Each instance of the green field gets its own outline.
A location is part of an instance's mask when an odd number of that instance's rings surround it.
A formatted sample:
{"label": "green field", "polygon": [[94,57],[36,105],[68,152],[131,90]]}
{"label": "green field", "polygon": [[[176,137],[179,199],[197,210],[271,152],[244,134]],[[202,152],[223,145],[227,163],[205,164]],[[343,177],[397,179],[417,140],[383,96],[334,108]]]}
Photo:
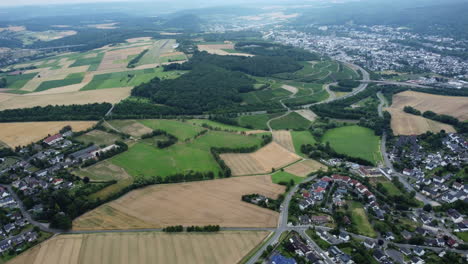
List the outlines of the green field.
{"label": "green field", "polygon": [[229,125],[221,123],[206,119],[192,119],[187,121],[190,123],[198,126],[202,126],[205,124],[216,129],[226,130],[233,131],[238,131],[240,132],[245,131],[249,131],[249,129],[241,127]]}
{"label": "green field", "polygon": [[455,235],[461,239],[465,242],[468,242],[468,232],[455,232]]}
{"label": "green field", "polygon": [[211,171],[217,175],[220,169],[210,152],[210,147],[229,147],[233,148],[240,147],[249,147],[261,144],[261,138],[254,136],[246,136],[232,133],[217,131],[209,131],[209,132],[193,141],[186,143],[178,143],[166,149],[158,149],[152,145],[140,142],[129,148],[129,150],[112,158],[111,162],[116,165],[123,168],[132,176],[136,178],[143,177],[159,176],[164,177],[178,173],[184,173],[190,171],[207,172]]}
{"label": "green field", "polygon": [[39,86],[35,91],[37,92],[59,87],[70,85],[81,83],[84,77],[85,73],[84,72],[82,73],[73,73],[68,75],[65,79],[61,80],[54,80],[42,82]]}
{"label": "green field", "polygon": [[292,93],[284,89],[280,88],[275,88],[277,89],[268,89],[257,91],[250,92],[243,95],[242,97],[244,102],[248,104],[254,104],[265,103],[270,101],[288,96]]}
{"label": "green field", "polygon": [[274,120],[270,123],[271,127],[276,130],[288,129],[299,130],[304,130],[310,127],[311,123],[311,122],[303,117],[299,114],[295,112],[291,112],[290,114],[281,118]]}
{"label": "green field", "polygon": [[101,145],[109,145],[114,144],[115,141],[120,140],[120,138],[118,135],[109,133],[99,130],[94,130],[75,138],[75,139],[86,144],[93,143],[100,146]]}
{"label": "green field", "polygon": [[136,86],[143,83],[148,82],[152,79],[156,77],[163,79],[167,79],[176,78],[184,72],[178,71],[174,71],[164,72],[162,68],[154,68],[150,69],[147,69],[131,71],[118,72],[114,73],[102,74],[94,76],[91,82],[80,90],[91,90],[111,88],[125,87]]}
{"label": "green field", "polygon": [[160,129],[165,131],[175,136],[181,141],[192,138],[205,129],[200,126],[196,125],[190,124],[190,122],[183,122],[175,120],[155,119],[150,119],[148,120],[141,120],[137,121],[145,126],[150,128],[154,130]]}
{"label": "green field", "polygon": [[282,115],[284,113],[275,113],[273,114],[267,114],[251,115],[247,115],[238,117],[238,122],[241,126],[251,128],[251,129],[268,130],[267,123],[269,119]]}
{"label": "green field", "polygon": [[391,182],[389,181],[384,181],[386,182],[381,182],[381,183],[387,191],[389,195],[393,196],[402,195],[401,191]]}
{"label": "green field", "polygon": [[20,89],[29,81],[34,78],[37,74],[38,73],[28,73],[30,74],[13,75],[15,76],[5,75],[0,75],[0,77],[4,77],[5,78],[7,82],[7,86],[4,88],[16,89]]}
{"label": "green field", "polygon": [[85,57],[86,54],[76,59],[76,61],[69,67],[76,67],[81,66],[90,65],[88,71],[96,71],[100,64],[104,56],[104,53],[98,53],[98,55],[96,57],[86,58]]}
{"label": "green field", "polygon": [[373,237],[373,238],[377,237],[377,235],[369,221],[365,211],[362,205],[358,202],[353,201],[349,203],[349,210],[351,210],[351,220],[352,222],[357,228],[358,233],[365,236]]}
{"label": "green field", "polygon": [[312,144],[312,145],[316,143],[316,141],[315,139],[309,131],[292,131],[291,134],[293,141],[294,146],[296,153],[302,156],[305,156],[305,154],[301,153],[301,146],[307,144]]}
{"label": "green field", "polygon": [[305,179],[304,177],[300,177],[283,171],[279,171],[271,175],[271,177],[273,182],[276,183],[284,182],[289,183],[292,179],[296,185],[300,183]]}
{"label": "green field", "polygon": [[376,164],[382,161],[382,156],[380,150],[380,138],[374,134],[372,130],[368,128],[357,126],[346,126],[337,128],[326,131],[321,141],[324,143],[329,142],[331,147],[337,152],[351,156],[361,158],[367,160]]}
{"label": "green field", "polygon": [[182,56],[182,54],[180,55],[175,55],[160,57],[159,60],[160,63],[163,63],[175,61],[179,61],[186,60],[187,58],[187,57],[184,53]]}

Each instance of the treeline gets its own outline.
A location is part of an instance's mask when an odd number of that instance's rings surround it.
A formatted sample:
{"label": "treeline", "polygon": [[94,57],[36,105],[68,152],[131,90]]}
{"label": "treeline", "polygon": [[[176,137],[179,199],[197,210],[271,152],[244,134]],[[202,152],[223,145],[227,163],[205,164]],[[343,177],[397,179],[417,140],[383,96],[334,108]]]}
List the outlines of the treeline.
{"label": "treeline", "polygon": [[5,88],[7,86],[7,82],[6,78],[2,77],[1,79],[0,77],[0,88]]}
{"label": "treeline", "polygon": [[[260,196],[259,194],[250,194],[248,195],[243,195],[241,199],[242,201],[254,204],[264,208],[276,211],[280,211],[280,207],[282,203],[284,200],[284,195],[279,195],[278,199],[273,199],[267,198],[268,202],[266,200],[262,200],[257,203],[254,203],[253,200],[254,199]],[[288,184],[287,184],[288,188],[290,185]]]}
{"label": "treeline", "polygon": [[161,149],[166,148],[174,144],[178,141],[178,138],[173,135],[168,133],[165,131],[157,129],[158,130],[153,130],[152,132],[145,134],[141,136],[141,139],[145,139],[154,137],[159,136],[163,136],[167,138],[168,139],[163,140],[159,140],[157,143],[157,147]]}
{"label": "treeline", "polygon": [[43,107],[24,108],[0,111],[0,122],[16,122],[39,121],[49,121],[72,120],[100,120],[112,106],[110,103],[94,103],[94,104],[59,106],[60,105],[53,106],[51,105]]}
{"label": "treeline", "polygon": [[[219,232],[221,228],[220,227],[219,225],[207,225],[205,226],[189,226],[185,229],[187,233],[188,232]],[[174,233],[178,232],[182,232],[184,231],[184,227],[181,225],[178,225],[174,226],[170,226],[163,228],[163,232]]]}
{"label": "treeline", "polygon": [[338,153],[330,147],[329,142],[326,142],[326,144],[316,143],[314,145],[308,144],[301,146],[301,152],[307,155],[309,158],[318,160],[323,159],[338,158],[347,160],[356,163],[367,166],[374,166],[375,164],[370,161],[361,158],[353,157],[349,156],[345,154]]}
{"label": "treeline", "polygon": [[262,56],[262,55],[250,57],[236,56],[223,56],[210,54],[204,51],[202,52],[196,52],[190,60],[182,64],[172,64],[164,66],[165,70],[191,70],[196,68],[201,64],[207,64],[214,65],[232,71],[239,71],[248,74],[258,76],[269,76],[273,74],[285,72],[293,72],[302,69],[303,66],[293,59],[285,56]]}
{"label": "treeline", "polygon": [[[360,85],[360,83],[359,81],[351,80],[340,80],[337,85],[332,85],[330,86],[330,90],[338,92],[352,92],[352,90]],[[342,67],[342,66],[340,63],[339,65]]]}
{"label": "treeline", "polygon": [[418,110],[410,106],[405,106],[403,110],[404,112],[415,115],[419,115],[420,117],[421,113],[419,110]]}
{"label": "treeline", "polygon": [[429,119],[447,124],[454,126],[458,133],[468,133],[468,122],[459,121],[457,118],[448,115],[442,114],[437,114],[431,111],[427,111],[422,114],[422,116]]}
{"label": "treeline", "polygon": [[136,65],[139,61],[149,50],[150,49],[146,49],[144,50],[135,57],[129,61],[128,66],[127,64],[127,68],[135,68]]}
{"label": "treeline", "polygon": [[283,57],[287,57],[297,61],[304,61],[319,60],[320,56],[314,53],[298,48],[267,42],[261,42],[253,41],[249,42],[240,42],[236,43],[235,48],[243,52],[261,56]]}

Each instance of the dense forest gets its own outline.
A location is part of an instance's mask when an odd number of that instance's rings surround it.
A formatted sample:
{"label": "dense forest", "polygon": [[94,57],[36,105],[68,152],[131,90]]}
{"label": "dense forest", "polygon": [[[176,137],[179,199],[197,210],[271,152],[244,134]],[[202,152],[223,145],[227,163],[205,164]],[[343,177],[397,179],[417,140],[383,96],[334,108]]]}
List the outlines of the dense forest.
{"label": "dense forest", "polygon": [[166,105],[185,110],[185,112],[195,114],[227,107],[242,101],[240,93],[252,91],[255,81],[244,74],[240,72],[228,71],[219,67],[207,64],[199,64],[190,72],[181,76],[182,77],[172,80],[164,80],[154,79],[149,83],[135,87],[132,91],[132,95],[142,97],[150,98],[154,103]]}
{"label": "dense forest", "polygon": [[314,53],[301,49],[290,46],[286,46],[268,42],[260,42],[256,41],[254,42],[240,42],[236,43],[235,48],[243,52],[253,54],[259,56],[285,57],[295,60],[300,61],[304,61],[319,60],[320,56]]}
{"label": "dense forest", "polygon": [[303,66],[293,59],[285,56],[256,56],[252,57],[230,56],[222,56],[209,54],[206,52],[196,52],[189,62],[182,64],[173,64],[164,66],[166,70],[190,70],[201,64],[209,64],[218,66],[228,70],[241,72],[257,76],[268,76],[276,73],[289,72],[293,72],[301,69]]}

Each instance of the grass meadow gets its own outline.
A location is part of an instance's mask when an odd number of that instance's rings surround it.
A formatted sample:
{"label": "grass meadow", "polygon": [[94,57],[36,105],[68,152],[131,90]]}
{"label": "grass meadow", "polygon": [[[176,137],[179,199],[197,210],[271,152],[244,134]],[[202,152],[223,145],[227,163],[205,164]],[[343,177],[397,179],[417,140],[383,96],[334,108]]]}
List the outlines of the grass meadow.
{"label": "grass meadow", "polygon": [[303,117],[299,114],[295,112],[291,112],[290,114],[279,119],[273,120],[270,124],[273,129],[278,130],[287,129],[300,130],[304,130],[310,127],[311,123],[312,122],[308,120]]}
{"label": "grass meadow", "polygon": [[380,138],[374,134],[372,130],[368,128],[357,126],[345,126],[326,131],[321,141],[324,143],[329,142],[331,147],[337,152],[351,156],[361,158],[367,160],[376,164],[382,160],[382,156],[380,150]]}
{"label": "grass meadow", "polygon": [[309,131],[292,131],[291,134],[292,137],[295,150],[295,152],[299,155],[304,156],[306,155],[301,152],[301,146],[307,144],[315,144],[316,142],[315,138],[312,135]]}

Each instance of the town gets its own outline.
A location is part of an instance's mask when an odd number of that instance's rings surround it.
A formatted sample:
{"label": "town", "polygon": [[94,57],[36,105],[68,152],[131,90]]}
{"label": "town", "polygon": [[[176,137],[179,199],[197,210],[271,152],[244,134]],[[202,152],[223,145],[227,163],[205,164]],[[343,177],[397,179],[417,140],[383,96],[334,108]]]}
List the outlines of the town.
{"label": "town", "polygon": [[[424,73],[429,72],[454,78],[446,87],[460,88],[468,85],[463,75],[467,73],[468,63],[465,59],[444,54],[444,51],[455,51],[466,52],[467,40],[456,40],[451,38],[434,36],[427,36],[409,32],[404,29],[378,25],[372,26],[358,25],[360,26],[344,25],[316,26],[309,29],[312,33],[308,33],[292,29],[281,28],[265,32],[263,38],[299,47],[326,55],[338,60],[352,62],[374,71],[391,71],[416,72]],[[434,84],[434,80],[425,80],[421,84]],[[419,45],[410,45],[417,42]]]}

